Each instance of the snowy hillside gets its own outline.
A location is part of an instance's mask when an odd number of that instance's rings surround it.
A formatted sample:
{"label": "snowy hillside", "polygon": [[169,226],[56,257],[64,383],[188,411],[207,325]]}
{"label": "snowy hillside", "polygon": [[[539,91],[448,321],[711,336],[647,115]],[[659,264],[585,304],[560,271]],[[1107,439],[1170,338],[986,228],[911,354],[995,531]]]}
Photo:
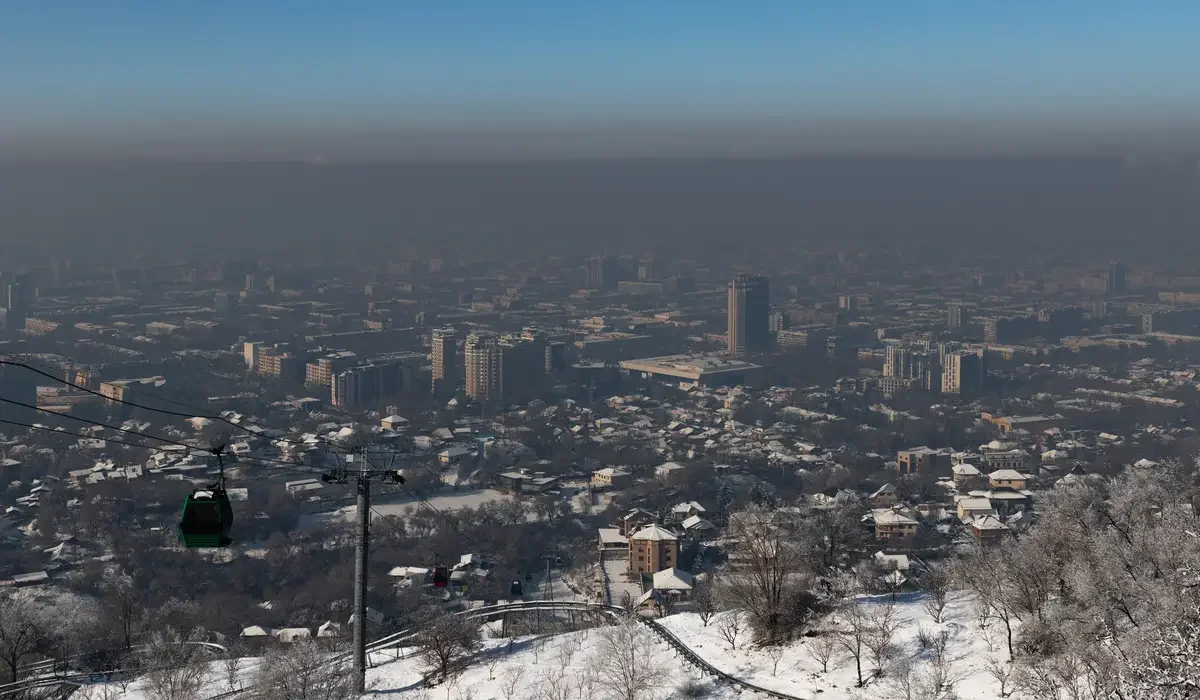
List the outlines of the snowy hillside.
{"label": "snowy hillside", "polygon": [[[610,666],[602,642],[603,628],[545,637],[526,637],[513,641],[488,638],[473,664],[450,686],[443,684],[430,690],[421,688],[422,666],[412,649],[378,652],[371,659],[376,666],[368,675],[372,698],[403,700],[441,699],[454,700],[503,700],[580,697],[580,683],[588,683],[589,669]],[[682,613],[662,618],[661,623],[710,664],[739,678],[799,698],[846,700],[903,696],[894,678],[871,678],[864,689],[855,689],[855,661],[843,650],[836,651],[825,674],[813,653],[814,640],[810,637],[782,647],[777,663],[771,652],[750,646],[748,632],[743,630],[734,650],[720,631],[721,613],[705,627],[696,614]],[[999,623],[981,631],[972,603],[964,594],[952,595],[942,624],[935,624],[917,596],[902,596],[896,603],[895,661],[914,660],[917,675],[929,664],[930,651],[922,651],[918,633],[946,631],[954,692],[963,700],[989,700],[1000,697],[1000,687],[986,669],[987,658],[1006,659],[1005,639]],[[696,681],[707,689],[706,697],[720,700],[746,696],[706,678],[675,655],[673,649],[641,625],[636,632],[645,646],[647,663],[661,668],[662,676],[655,679],[656,693],[645,697],[660,700],[679,696],[683,685]],[[224,677],[214,668],[209,692],[201,697],[210,697],[230,689]],[[124,694],[110,695],[109,700],[146,700],[135,681]],[[583,697],[606,698],[605,690],[597,686],[584,689]],[[863,609],[886,604],[886,596],[863,599]],[[243,676],[248,682],[255,661],[247,659]],[[863,657],[864,676],[874,667]]]}

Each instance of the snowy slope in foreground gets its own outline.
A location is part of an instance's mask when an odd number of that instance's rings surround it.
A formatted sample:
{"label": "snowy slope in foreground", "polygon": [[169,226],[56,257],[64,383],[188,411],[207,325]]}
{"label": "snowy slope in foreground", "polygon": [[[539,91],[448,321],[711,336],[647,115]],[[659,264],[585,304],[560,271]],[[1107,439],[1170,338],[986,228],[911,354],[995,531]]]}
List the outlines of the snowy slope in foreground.
{"label": "snowy slope in foreground", "polygon": [[[811,639],[800,640],[785,646],[775,675],[772,671],[773,660],[765,652],[739,641],[735,652],[717,631],[715,617],[705,629],[695,614],[686,613],[666,617],[660,622],[696,653],[718,669],[761,687],[803,698],[813,697],[825,700],[844,700],[900,696],[887,679],[869,679],[863,689],[854,688],[856,677],[854,659],[840,650],[829,664],[829,673],[821,673],[821,666],[809,652]],[[921,661],[929,655],[920,651],[917,635],[922,626],[932,631],[947,630],[950,634],[949,647],[954,677],[961,679],[953,685],[960,700],[992,700],[1000,697],[1000,686],[985,670],[988,656],[1007,660],[1006,641],[1001,623],[990,623],[988,630],[980,630],[973,603],[968,596],[957,592],[951,596],[940,625],[934,623],[932,617],[923,610],[923,599],[914,595],[901,595],[896,604],[896,615],[901,624],[894,638],[898,659]],[[865,608],[886,601],[886,597],[863,598]],[[868,677],[872,668],[868,660],[863,658],[864,677]]]}
{"label": "snowy slope in foreground", "polygon": [[[561,675],[574,683],[597,657],[599,629],[541,638],[517,639],[510,654],[507,640],[486,640],[478,662],[469,667],[450,689],[443,685],[425,692],[421,688],[421,664],[416,658],[395,658],[402,652],[390,650],[373,655],[372,661],[379,666],[369,671],[370,697],[379,700],[441,700],[506,700],[502,680],[520,668],[521,678],[512,697],[530,700],[539,696],[548,676]],[[685,613],[662,618],[661,623],[711,664],[724,671],[755,684],[801,698],[828,700],[861,700],[902,696],[886,679],[869,679],[865,688],[856,690],[854,660],[842,651],[831,661],[828,673],[820,673],[820,665],[809,653],[810,640],[801,640],[785,646],[775,674],[771,673],[773,661],[765,651],[750,647],[747,632],[733,651],[717,630],[717,617],[705,628],[695,614]],[[935,625],[917,596],[902,596],[896,605],[901,625],[895,637],[899,658],[923,659],[917,639],[918,629],[948,630],[956,693],[963,700],[990,700],[1000,697],[999,686],[984,669],[987,657],[1007,658],[1002,626],[998,622],[981,631],[972,603],[965,595],[952,595],[942,625]],[[675,690],[691,679],[701,679],[699,672],[677,657],[668,645],[643,628],[654,657],[666,672],[655,700],[677,697]],[[705,680],[711,700],[742,698],[731,688]],[[145,700],[135,685],[119,700]],[[215,679],[205,697],[229,688]],[[572,650],[566,672],[559,674],[565,650]],[[879,604],[884,598],[865,599],[864,606]],[[870,663],[864,658],[864,675],[870,675]],[[494,668],[488,669],[487,659],[498,659]],[[597,689],[589,697],[602,698],[602,693]]]}

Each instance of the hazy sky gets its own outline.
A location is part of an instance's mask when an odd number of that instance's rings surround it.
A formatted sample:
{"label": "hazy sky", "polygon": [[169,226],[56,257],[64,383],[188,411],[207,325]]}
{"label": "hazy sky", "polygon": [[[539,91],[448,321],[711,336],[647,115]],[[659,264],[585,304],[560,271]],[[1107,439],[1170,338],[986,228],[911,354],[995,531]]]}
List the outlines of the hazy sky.
{"label": "hazy sky", "polygon": [[0,3],[0,159],[140,157],[227,159],[319,159],[693,153],[703,155],[790,152],[880,152],[1086,148],[1100,141],[1184,141],[1195,137],[1200,108],[1196,69],[1200,64],[1200,3],[1190,0],[1143,2],[1044,0],[852,0],[571,2],[559,0],[406,0],[339,2],[246,0],[60,0]]}

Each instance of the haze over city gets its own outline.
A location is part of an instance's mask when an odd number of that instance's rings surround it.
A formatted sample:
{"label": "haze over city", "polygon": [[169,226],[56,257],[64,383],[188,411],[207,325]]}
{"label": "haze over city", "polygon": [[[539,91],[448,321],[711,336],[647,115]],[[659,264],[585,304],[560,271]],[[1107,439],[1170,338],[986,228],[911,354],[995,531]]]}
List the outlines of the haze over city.
{"label": "haze over city", "polygon": [[1182,2],[608,2],[64,2],[0,4],[0,348],[0,697],[16,700],[860,700],[1196,700],[1200,683],[1200,97],[1195,88],[1200,6]]}

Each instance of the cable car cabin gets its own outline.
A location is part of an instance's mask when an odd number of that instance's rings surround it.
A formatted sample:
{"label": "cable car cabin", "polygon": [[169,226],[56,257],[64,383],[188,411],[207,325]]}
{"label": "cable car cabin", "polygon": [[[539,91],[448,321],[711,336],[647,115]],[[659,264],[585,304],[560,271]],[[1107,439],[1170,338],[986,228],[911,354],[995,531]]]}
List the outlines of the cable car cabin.
{"label": "cable car cabin", "polygon": [[523,588],[522,583],[518,580],[514,580],[511,585],[510,591],[510,595],[514,597],[519,597],[523,595]]}
{"label": "cable car cabin", "polygon": [[441,589],[446,588],[449,582],[449,577],[446,566],[435,566],[433,574],[433,584],[435,588]]}
{"label": "cable car cabin", "polygon": [[208,548],[225,547],[232,543],[231,532],[233,517],[232,506],[224,489],[196,489],[186,499],[182,510],[179,528],[181,539],[187,548]]}

